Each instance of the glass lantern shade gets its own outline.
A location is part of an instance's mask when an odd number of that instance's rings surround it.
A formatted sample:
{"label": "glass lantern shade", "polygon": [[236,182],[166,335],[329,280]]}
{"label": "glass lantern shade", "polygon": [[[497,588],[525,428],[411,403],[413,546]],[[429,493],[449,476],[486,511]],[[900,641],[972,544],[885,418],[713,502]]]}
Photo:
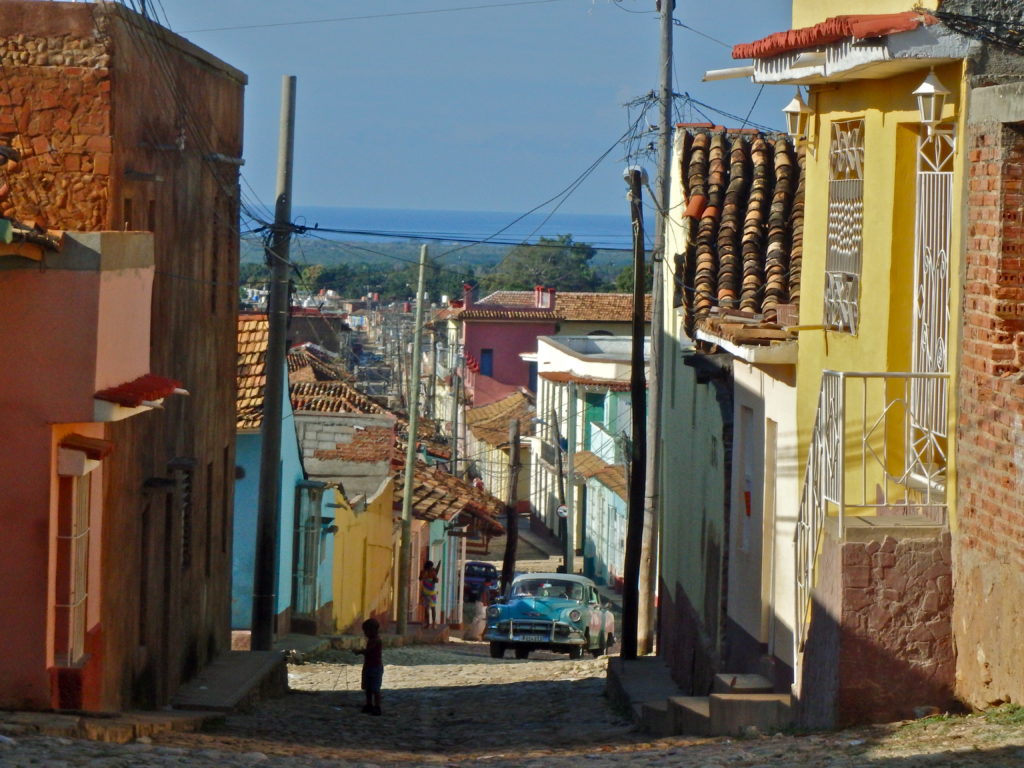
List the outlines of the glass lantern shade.
{"label": "glass lantern shade", "polygon": [[804,102],[798,89],[794,98],[783,109],[787,124],[787,134],[796,141],[806,140],[808,130],[809,118],[813,110]]}
{"label": "glass lantern shade", "polygon": [[913,93],[917,100],[921,123],[927,127],[930,134],[934,129],[942,120],[942,111],[945,99],[950,93],[942,84],[932,71]]}

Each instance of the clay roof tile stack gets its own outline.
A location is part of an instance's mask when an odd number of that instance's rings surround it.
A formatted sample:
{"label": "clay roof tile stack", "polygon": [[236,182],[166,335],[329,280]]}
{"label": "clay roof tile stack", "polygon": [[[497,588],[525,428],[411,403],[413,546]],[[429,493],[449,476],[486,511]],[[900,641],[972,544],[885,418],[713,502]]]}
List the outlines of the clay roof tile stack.
{"label": "clay roof tile stack", "polygon": [[236,407],[236,428],[240,430],[259,429],[262,423],[265,380],[265,359],[269,335],[266,317],[242,316],[238,318],[238,357],[236,373],[237,396]]}
{"label": "clay roof tile stack", "polygon": [[686,251],[675,258],[682,285],[677,300],[684,308],[684,330],[693,339],[697,326],[714,312],[739,312],[769,324],[777,323],[780,307],[787,307],[787,317],[795,313],[799,298],[803,221],[803,148],[798,152],[787,138],[719,130],[713,133],[703,129],[678,126],[684,132],[680,162],[687,202],[684,215],[692,219]]}

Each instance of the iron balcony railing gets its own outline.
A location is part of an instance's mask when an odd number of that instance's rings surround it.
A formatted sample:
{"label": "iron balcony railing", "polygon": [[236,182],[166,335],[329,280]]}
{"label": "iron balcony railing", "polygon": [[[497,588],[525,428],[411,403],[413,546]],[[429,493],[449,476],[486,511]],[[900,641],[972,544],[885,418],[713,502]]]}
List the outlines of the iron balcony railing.
{"label": "iron balcony railing", "polygon": [[945,517],[946,504],[948,441],[948,373],[937,373],[824,371],[815,423],[809,451],[796,530],[796,659],[803,649],[810,618],[811,596],[816,580],[816,566],[826,519],[833,517],[842,536],[845,515],[860,515]]}

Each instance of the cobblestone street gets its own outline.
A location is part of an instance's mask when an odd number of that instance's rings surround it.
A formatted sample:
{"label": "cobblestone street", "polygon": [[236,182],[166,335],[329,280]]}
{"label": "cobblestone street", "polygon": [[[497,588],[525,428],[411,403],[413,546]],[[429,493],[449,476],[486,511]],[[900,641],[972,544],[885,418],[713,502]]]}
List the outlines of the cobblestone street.
{"label": "cobblestone street", "polygon": [[617,766],[680,766],[686,768],[797,766],[916,768],[927,766],[1024,766],[1024,733],[1018,713],[1004,717],[944,718],[827,734],[764,734],[742,739],[690,739],[678,737],[653,741],[611,708],[603,695],[606,658],[570,661],[565,656],[539,652],[527,660],[490,659],[486,644],[455,641],[442,645],[385,649],[384,715],[375,717],[360,713],[359,658],[348,651],[328,651],[307,663],[288,667],[292,694],[263,703],[253,712],[228,716],[222,724],[204,733],[169,733],[123,745],[26,735],[0,725],[0,766],[163,768],[167,766],[279,766],[283,768],[319,768],[329,766],[483,766],[490,768],[567,768]]}

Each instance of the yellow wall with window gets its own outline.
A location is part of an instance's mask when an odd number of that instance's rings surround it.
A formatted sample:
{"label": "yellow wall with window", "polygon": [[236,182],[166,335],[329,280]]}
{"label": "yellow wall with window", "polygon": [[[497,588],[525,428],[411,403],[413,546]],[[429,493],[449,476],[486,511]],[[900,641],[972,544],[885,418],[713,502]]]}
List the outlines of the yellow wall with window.
{"label": "yellow wall with window", "polygon": [[[912,369],[913,331],[917,141],[921,121],[913,93],[929,72],[925,68],[883,79],[847,81],[812,87],[809,102],[815,112],[809,130],[811,135],[806,168],[806,205],[800,312],[801,327],[824,324],[825,280],[829,214],[830,142],[834,123],[863,119],[863,214],[858,327],[854,333],[810,329],[800,332],[798,376],[798,422],[800,426],[800,463],[806,464],[818,403],[822,370],[904,372]],[[961,226],[958,214],[962,198],[964,149],[958,141],[953,173],[952,228],[950,243],[950,311],[948,345],[949,393],[955,393],[959,324]],[[964,68],[959,62],[938,67],[935,74],[950,91],[943,116],[961,120]],[[948,486],[953,493],[953,451],[947,450],[950,473]],[[948,432],[955,430],[951,407]],[[848,417],[854,415],[851,401],[847,409]],[[963,136],[963,127],[957,124],[957,136]],[[857,447],[847,446],[847,457]]]}

